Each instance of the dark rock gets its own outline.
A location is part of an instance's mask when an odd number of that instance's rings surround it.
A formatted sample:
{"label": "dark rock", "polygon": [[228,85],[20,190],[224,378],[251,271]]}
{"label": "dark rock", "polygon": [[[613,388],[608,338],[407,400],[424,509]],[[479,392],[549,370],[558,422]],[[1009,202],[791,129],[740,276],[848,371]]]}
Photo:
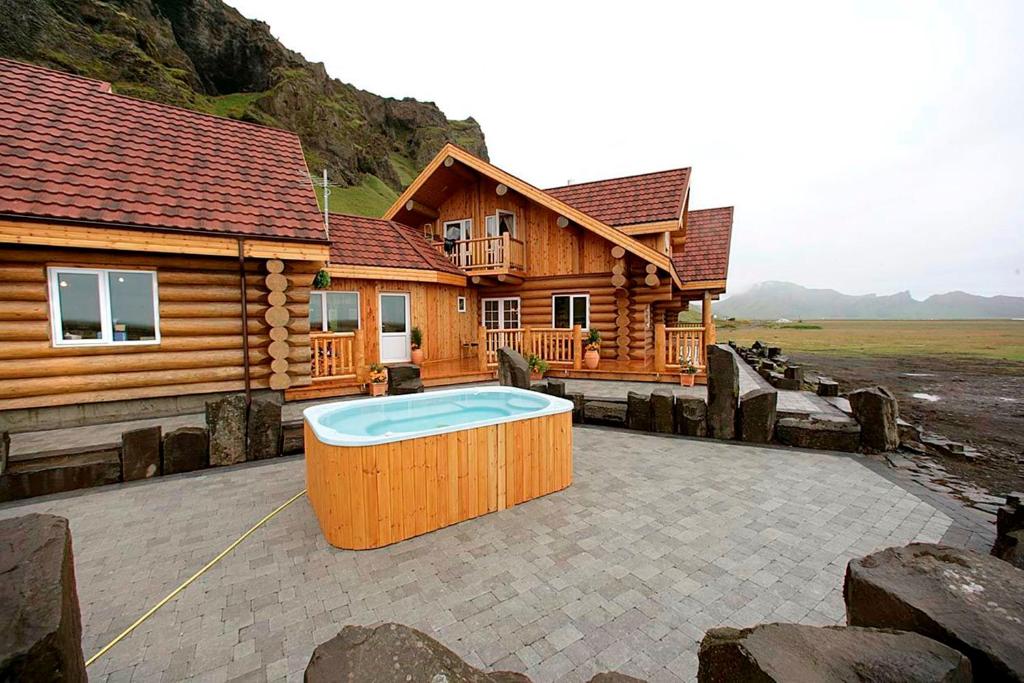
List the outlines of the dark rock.
{"label": "dark rock", "polygon": [[282,405],[273,400],[264,398],[254,398],[251,403],[248,416],[247,435],[248,460],[260,460],[278,457],[281,453],[281,440],[282,436],[281,419]]}
{"label": "dark rock", "polygon": [[304,425],[302,419],[282,424],[282,455],[292,455],[304,452]]}
{"label": "dark rock", "polygon": [[597,674],[590,679],[588,683],[646,683],[645,679],[641,679],[617,672],[605,672]]}
{"label": "dark rock", "polygon": [[209,464],[214,467],[240,463],[246,461],[247,411],[245,397],[241,395],[233,395],[206,403],[206,419],[209,436]]}
{"label": "dark rock", "polygon": [[996,544],[993,549],[992,554],[996,557],[1019,569],[1024,570],[1024,530],[1017,530],[1008,533],[998,539]]}
{"label": "dark rock", "polygon": [[10,437],[8,431],[0,431],[0,477],[6,472],[10,451]]}
{"label": "dark rock", "polygon": [[565,398],[573,403],[572,418],[573,423],[579,424],[584,422],[584,412],[585,398],[582,393],[575,392],[571,392],[566,394]]}
{"label": "dark rock", "polygon": [[596,400],[586,399],[584,407],[584,421],[589,424],[625,427],[627,412],[627,406],[626,401],[613,399],[604,399]]}
{"label": "dark rock", "polygon": [[965,453],[965,448],[963,444],[951,440],[940,435],[928,432],[922,432],[919,441],[926,453],[936,454],[947,457],[953,457],[962,458]]}
{"label": "dark rock", "polygon": [[876,452],[886,452],[895,450],[899,445],[898,416],[898,404],[895,396],[886,387],[876,386],[850,392],[848,396],[854,417],[861,426],[861,443],[865,450]]}
{"label": "dark rock", "polygon": [[996,515],[996,538],[991,554],[1010,563],[1020,569],[1024,569],[1024,506],[1017,495],[1012,495],[1007,498],[1006,503],[998,508]]}
{"label": "dark rock", "polygon": [[674,393],[671,389],[662,387],[654,390],[650,395],[651,423],[652,430],[659,433],[676,433],[675,418]]}
{"label": "dark rock", "polygon": [[852,625],[891,628],[915,632],[941,642],[962,652],[970,659],[975,678],[979,681],[1001,680],[1024,681],[1024,572],[993,557],[952,547],[932,544],[912,544],[905,547],[889,548],[850,562],[847,567],[844,589],[848,623]]}
{"label": "dark rock", "polygon": [[650,431],[652,425],[651,400],[650,395],[631,391],[627,393],[627,415],[626,424],[628,428],[637,430]]}
{"label": "dark rock", "polygon": [[777,400],[778,393],[772,389],[756,389],[748,392],[740,398],[737,429],[739,437],[742,441],[756,443],[769,443],[772,439],[774,432],[776,420]]}
{"label": "dark rock", "polygon": [[547,381],[549,395],[561,398],[565,398],[566,394],[564,380],[553,378],[549,378]]}
{"label": "dark rock", "polygon": [[782,355],[782,348],[775,346],[770,346],[766,348],[767,357],[774,358]]}
{"label": "dark rock", "polygon": [[160,426],[156,426],[132,430],[122,433],[122,477],[124,481],[132,481],[156,476],[161,474],[161,437],[162,431]]}
{"label": "dark rock", "polygon": [[522,674],[507,672],[486,673],[469,665],[442,644],[419,631],[400,624],[386,623],[375,626],[345,626],[338,635],[316,647],[305,670],[304,679],[305,683],[336,683],[348,681],[383,683],[406,683],[410,681],[426,683],[445,681],[452,683],[530,683],[530,679]]}
{"label": "dark rock", "polygon": [[530,389],[530,370],[526,359],[517,351],[509,347],[500,347],[497,351],[499,385],[508,386],[524,389]]}
{"label": "dark rock", "polygon": [[921,442],[922,431],[919,426],[912,424],[901,418],[897,418],[897,428],[901,446],[908,449],[921,453],[925,453],[925,447]]}
{"label": "dark rock", "polygon": [[784,372],[785,378],[796,380],[799,382],[803,382],[804,376],[804,371],[801,365],[790,365],[785,368]]}
{"label": "dark rock", "polygon": [[750,350],[759,355],[761,355],[763,351],[766,351],[767,347],[764,343],[759,340],[755,340],[750,346]]}
{"label": "dark rock", "polygon": [[531,384],[530,390],[540,393],[549,394],[549,385],[547,380],[543,380]]}
{"label": "dark rock", "polygon": [[0,521],[0,629],[0,681],[87,681],[81,642],[82,629],[75,577],[71,535],[66,518],[34,513]]}
{"label": "dark rock", "polygon": [[837,397],[839,394],[839,383],[827,377],[819,377],[817,385],[817,395],[824,397]]}
{"label": "dark rock", "polygon": [[0,480],[0,502],[20,499],[115,483],[121,480],[121,466],[120,449],[114,446],[83,452],[69,451],[44,457],[21,461],[10,462],[7,470]]}
{"label": "dark rock", "polygon": [[192,427],[185,427],[171,431],[163,437],[163,474],[177,474],[201,469],[208,466],[209,448],[209,440],[206,428]]}
{"label": "dark rock", "polygon": [[771,385],[777,389],[795,391],[801,389],[802,384],[801,380],[794,379],[786,377],[783,373],[774,372],[769,374],[768,379]]}
{"label": "dark rock", "polygon": [[708,398],[707,417],[707,430],[709,436],[720,439],[733,439],[735,435],[736,414],[739,395],[739,369],[733,353],[729,349],[716,345],[708,345],[706,350],[707,356],[707,394]]}
{"label": "dark rock", "polygon": [[917,634],[885,629],[831,626],[819,627],[796,624],[771,623],[743,629],[715,628],[708,631],[699,646],[698,683],[757,683],[798,681],[837,682],[883,681],[907,683],[958,682],[968,683],[972,680],[970,663],[961,653],[940,643]]}
{"label": "dark rock", "polygon": [[703,398],[679,396],[675,400],[676,424],[678,433],[689,436],[707,437],[707,405]]}
{"label": "dark rock", "polygon": [[860,444],[860,427],[856,421],[847,418],[815,414],[807,417],[789,417],[778,419],[776,426],[776,436],[780,442],[787,445],[804,448],[850,452],[857,452]]}
{"label": "dark rock", "polygon": [[393,396],[421,393],[425,390],[421,379],[419,366],[411,363],[388,365],[387,371],[388,395]]}

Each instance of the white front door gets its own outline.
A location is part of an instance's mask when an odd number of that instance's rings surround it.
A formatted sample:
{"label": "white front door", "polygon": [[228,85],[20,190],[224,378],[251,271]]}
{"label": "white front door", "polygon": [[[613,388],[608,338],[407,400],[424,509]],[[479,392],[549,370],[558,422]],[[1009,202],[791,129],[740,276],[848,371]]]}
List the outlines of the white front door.
{"label": "white front door", "polygon": [[405,293],[381,293],[380,298],[380,351],[381,363],[405,362],[410,360],[410,326],[409,295]]}

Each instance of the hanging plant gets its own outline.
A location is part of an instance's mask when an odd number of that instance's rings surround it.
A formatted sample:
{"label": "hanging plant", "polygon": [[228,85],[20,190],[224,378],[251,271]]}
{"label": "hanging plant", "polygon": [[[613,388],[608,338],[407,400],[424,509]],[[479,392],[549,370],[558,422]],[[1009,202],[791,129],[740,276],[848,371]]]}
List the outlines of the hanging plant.
{"label": "hanging plant", "polygon": [[327,289],[331,283],[331,277],[329,273],[326,269],[320,269],[314,277],[313,279],[312,286],[315,289]]}

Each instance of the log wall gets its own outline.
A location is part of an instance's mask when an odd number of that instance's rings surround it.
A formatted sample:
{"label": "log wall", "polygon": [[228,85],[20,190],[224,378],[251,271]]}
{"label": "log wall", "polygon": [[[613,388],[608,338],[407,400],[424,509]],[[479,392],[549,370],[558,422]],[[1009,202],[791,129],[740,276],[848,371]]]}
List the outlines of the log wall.
{"label": "log wall", "polygon": [[[0,410],[240,390],[244,389],[241,300],[237,259],[194,256],[185,257],[147,253],[4,246],[0,255]],[[159,299],[161,343],[151,345],[84,347],[52,347],[46,270],[49,266],[156,270]],[[281,274],[287,279],[282,306],[288,313],[288,321],[282,326],[288,334],[276,333],[289,346],[278,366],[290,386],[309,384],[308,298],[311,281],[319,263],[287,261]],[[265,259],[247,259],[246,293],[252,388],[269,388],[271,372],[270,326],[265,317],[270,306]]]}

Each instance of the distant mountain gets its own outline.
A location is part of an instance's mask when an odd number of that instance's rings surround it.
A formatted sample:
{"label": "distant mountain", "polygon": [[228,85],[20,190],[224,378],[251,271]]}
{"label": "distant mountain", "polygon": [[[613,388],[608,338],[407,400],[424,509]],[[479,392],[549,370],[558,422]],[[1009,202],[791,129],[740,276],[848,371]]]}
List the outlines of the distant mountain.
{"label": "distant mountain", "polygon": [[831,289],[809,289],[791,282],[761,282],[745,292],[734,295],[714,306],[715,316],[748,319],[771,320],[782,318],[795,319],[964,319],[987,318],[1024,318],[1024,297],[999,296],[985,297],[957,291],[931,296],[922,301],[916,300],[906,291],[890,295],[847,295]]}

